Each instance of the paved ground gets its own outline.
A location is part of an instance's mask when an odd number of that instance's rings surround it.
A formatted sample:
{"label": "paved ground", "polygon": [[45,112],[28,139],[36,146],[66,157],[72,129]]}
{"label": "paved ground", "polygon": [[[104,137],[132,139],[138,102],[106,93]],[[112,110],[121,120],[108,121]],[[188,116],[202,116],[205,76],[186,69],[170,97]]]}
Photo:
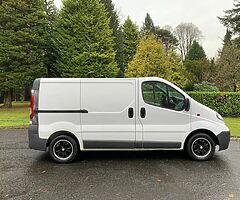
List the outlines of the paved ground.
{"label": "paved ground", "polygon": [[0,199],[52,199],[84,199],[88,200],[95,199],[125,199],[142,199],[146,200],[155,199],[179,200],[208,199],[214,200],[225,199],[240,199],[240,142],[234,141],[231,142],[230,150],[218,153],[212,161],[204,162],[194,162],[189,160],[180,152],[168,152],[164,151],[158,152],[92,152],[86,153],[73,164],[63,165],[57,164],[52,162],[47,153],[35,151],[28,149],[27,136],[27,130],[0,130]]}

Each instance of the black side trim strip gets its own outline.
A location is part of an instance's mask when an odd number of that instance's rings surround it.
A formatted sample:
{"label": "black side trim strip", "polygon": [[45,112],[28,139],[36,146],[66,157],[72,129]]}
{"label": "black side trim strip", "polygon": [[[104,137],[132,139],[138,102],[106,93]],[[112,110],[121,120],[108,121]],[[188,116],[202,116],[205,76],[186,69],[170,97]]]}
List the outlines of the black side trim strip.
{"label": "black side trim strip", "polygon": [[143,148],[165,148],[169,149],[174,148],[181,148],[181,143],[179,142],[160,142],[151,141],[147,142],[143,142]]}
{"label": "black side trim strip", "polygon": [[179,142],[144,142],[143,144],[139,142],[120,141],[85,141],[87,140],[83,141],[83,145],[85,149],[100,149],[98,148],[105,149],[122,149],[141,148],[163,148],[170,149],[181,148],[181,143]]}
{"label": "black side trim strip", "polygon": [[37,113],[88,113],[88,111],[84,109],[85,110],[37,110],[33,112]]}
{"label": "black side trim strip", "polygon": [[105,149],[129,149],[134,148],[134,142],[132,141],[133,142],[127,141],[85,141],[87,140],[83,141],[83,145],[85,149],[100,149],[98,148]]}

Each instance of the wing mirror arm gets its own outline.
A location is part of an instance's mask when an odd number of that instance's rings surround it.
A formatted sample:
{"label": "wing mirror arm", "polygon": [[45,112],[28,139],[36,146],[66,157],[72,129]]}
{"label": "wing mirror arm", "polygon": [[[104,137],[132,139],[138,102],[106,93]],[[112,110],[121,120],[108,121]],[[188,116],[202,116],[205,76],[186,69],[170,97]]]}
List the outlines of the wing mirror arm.
{"label": "wing mirror arm", "polygon": [[189,98],[186,98],[184,104],[185,111],[189,111],[190,109],[190,102]]}

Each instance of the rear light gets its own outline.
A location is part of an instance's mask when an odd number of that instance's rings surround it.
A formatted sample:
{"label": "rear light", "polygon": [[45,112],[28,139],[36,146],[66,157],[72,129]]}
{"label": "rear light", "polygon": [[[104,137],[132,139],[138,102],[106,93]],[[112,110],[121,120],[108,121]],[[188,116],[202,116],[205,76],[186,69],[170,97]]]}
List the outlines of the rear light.
{"label": "rear light", "polygon": [[34,111],[34,98],[33,93],[31,97],[30,108],[30,122],[32,120],[35,114]]}

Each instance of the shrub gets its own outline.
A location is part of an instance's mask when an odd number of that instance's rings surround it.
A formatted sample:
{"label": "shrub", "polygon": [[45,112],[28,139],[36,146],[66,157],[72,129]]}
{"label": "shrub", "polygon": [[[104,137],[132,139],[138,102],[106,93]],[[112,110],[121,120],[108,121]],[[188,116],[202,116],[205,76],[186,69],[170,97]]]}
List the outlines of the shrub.
{"label": "shrub", "polygon": [[211,108],[219,113],[224,116],[240,116],[240,92],[188,92],[188,93],[192,98],[201,103]]}
{"label": "shrub", "polygon": [[196,91],[202,91],[215,92],[219,92],[219,90],[215,84],[213,83],[212,83],[205,81],[201,82],[203,83],[194,84],[194,86],[193,90]]}

